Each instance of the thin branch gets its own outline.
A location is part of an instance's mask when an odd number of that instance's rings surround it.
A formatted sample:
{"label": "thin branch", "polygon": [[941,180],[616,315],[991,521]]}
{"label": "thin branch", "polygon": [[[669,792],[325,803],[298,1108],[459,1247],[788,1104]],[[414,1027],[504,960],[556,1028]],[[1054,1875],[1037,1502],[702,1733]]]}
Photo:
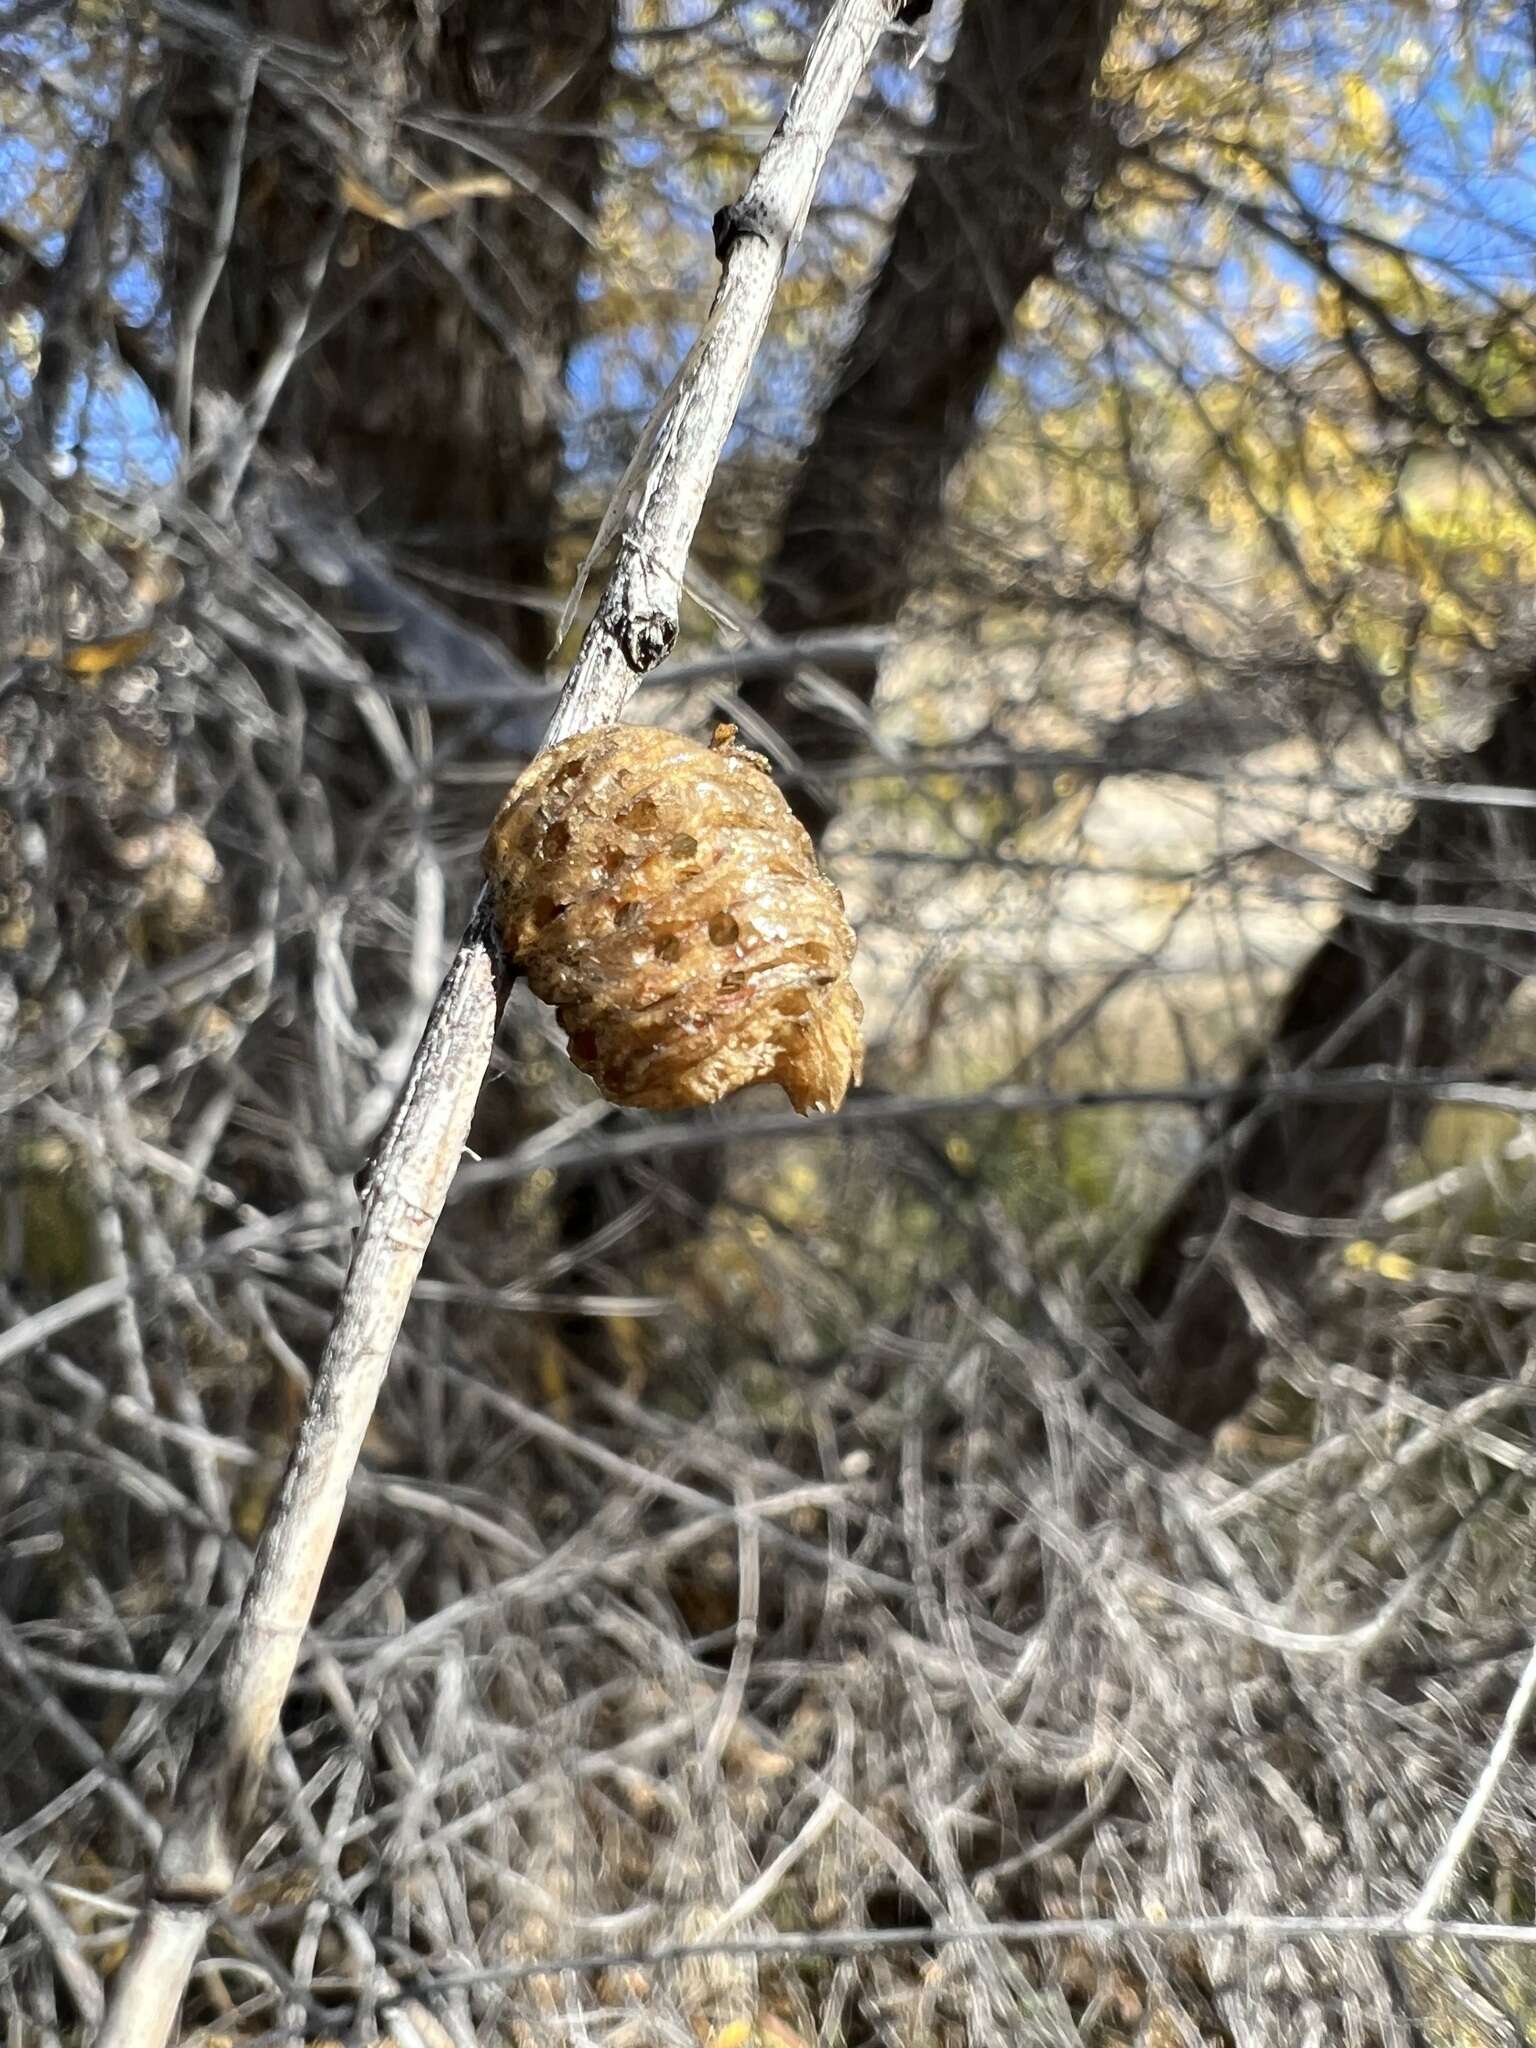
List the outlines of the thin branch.
{"label": "thin branch", "polygon": [[1472,1792],[1449,1835],[1404,1923],[1416,1931],[1430,1927],[1484,1818],[1536,1695],[1536,1648],[1533,1648],[1505,1715],[1500,1731]]}
{"label": "thin branch", "polygon": [[1536,1947],[1536,1924],[1435,1919],[1419,1925],[1397,1915],[1238,1913],[1146,1917],[1127,1914],[899,1927],[777,1932],[754,1937],[671,1943],[648,1949],[618,1949],[568,1957],[548,1956],[463,1970],[419,1981],[411,1987],[424,1997],[475,1986],[508,1986],[542,1976],[590,1977],[625,1968],[654,1970],[702,1959],[821,1960],[975,1944],[1027,1948],[1083,1943],[1114,1952],[1132,1942],[1171,1944],[1210,1940],[1252,1944],[1257,1950],[1283,1949],[1291,1945],[1354,1941],[1411,1945],[1430,1942],[1521,1949]]}
{"label": "thin branch", "polygon": [[897,12],[893,0],[848,0],[830,11],[810,50],[802,76],[741,200],[717,214],[713,232],[725,275],[699,336],[675,381],[675,393],[663,417],[644,431],[655,450],[619,545],[615,564],[545,739],[547,747],[611,718],[634,686],[629,677],[646,674],[669,652],[677,636],[683,583],[694,531],[762,339],[785,262],[803,230],[819,173],[875,42]]}
{"label": "thin branch", "polygon": [[[210,1916],[229,1895],[351,1478],[412,1290],[461,1156],[511,977],[483,890],[374,1159],[346,1281],[284,1482],[263,1531],[211,1718],[199,1729],[177,1809],[169,1821],[132,1951],[115,1978],[100,2048],[160,2048],[170,2037]],[[618,560],[556,710],[545,744],[619,719],[635,686],[672,646],[688,555],[705,498],[764,332],[780,277],[802,229],[825,157],[897,0],[836,0],[814,39],[804,71],[744,196],[715,222],[723,275],[704,329],[657,434],[657,456],[619,545]],[[281,348],[253,400],[245,436],[224,470],[223,502],[231,500],[280,365]],[[324,264],[312,259],[305,314]]]}
{"label": "thin branch", "polygon": [[331,258],[344,216],[338,209],[324,224],[311,250],[301,277],[299,294],[258,377],[222,461],[219,481],[210,498],[210,517],[215,526],[227,522],[263,430],[299,354],[330,266]]}
{"label": "thin branch", "polygon": [[118,1306],[130,1297],[131,1285],[126,1275],[116,1275],[87,1285],[74,1293],[31,1314],[0,1334],[0,1367],[34,1348],[49,1342],[79,1322]]}
{"label": "thin branch", "polygon": [[212,245],[192,293],[181,330],[176,353],[173,418],[185,462],[190,452],[193,394],[197,349],[202,327],[227,261],[236,222],[248,121],[264,52],[261,43],[252,41],[242,56],[237,82],[233,115],[227,137],[219,201],[215,218]]}
{"label": "thin branch", "polygon": [[0,1879],[23,1897],[36,1932],[50,1952],[58,1974],[67,1987],[83,2022],[89,2027],[100,2025],[105,2004],[99,1979],[86,1962],[73,1927],[53,1903],[46,1886],[20,1857],[0,1847]]}
{"label": "thin branch", "polygon": [[504,1182],[521,1180],[539,1168],[585,1171],[635,1158],[647,1159],[748,1141],[848,1136],[850,1128],[921,1122],[927,1117],[1059,1115],[1086,1109],[1209,1108],[1289,1102],[1342,1104],[1407,1096],[1438,1103],[1461,1103],[1528,1117],[1536,1111],[1536,1072],[1523,1070],[1518,1080],[1482,1078],[1468,1071],[1447,1069],[1397,1070],[1378,1064],[1325,1071],[1304,1070],[1252,1080],[1068,1089],[1036,1083],[1008,1083],[955,1094],[884,1093],[869,1087],[843,1106],[836,1119],[804,1119],[789,1111],[762,1111],[722,1117],[707,1114],[662,1124],[643,1116],[588,1141],[519,1149],[467,1168],[454,1189],[455,1198]]}

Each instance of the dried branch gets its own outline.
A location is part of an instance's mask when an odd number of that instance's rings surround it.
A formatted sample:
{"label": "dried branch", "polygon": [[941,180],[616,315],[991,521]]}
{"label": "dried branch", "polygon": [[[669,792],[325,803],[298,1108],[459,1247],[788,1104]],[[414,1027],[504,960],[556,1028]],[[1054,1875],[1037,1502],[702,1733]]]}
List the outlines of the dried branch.
{"label": "dried branch", "polygon": [[1458,1875],[1463,1860],[1485,1818],[1536,1695],[1536,1650],[1526,1663],[1496,1739],[1472,1793],[1463,1808],[1404,1923],[1413,1930],[1431,1927]]}
{"label": "dried branch", "polygon": [[178,342],[174,374],[173,420],[184,455],[191,447],[194,380],[198,344],[204,322],[225,269],[232,244],[240,194],[246,136],[262,58],[262,45],[252,42],[242,55],[235,91],[234,112],[228,129],[212,245],[189,300]]}
{"label": "dried branch", "polygon": [[[460,1159],[510,978],[482,893],[438,998],[397,1107],[375,1154],[346,1282],[284,1482],[263,1531],[212,1713],[198,1733],[178,1809],[167,1826],[132,1952],[114,1982],[101,2048],[155,2048],[169,2038],[212,1911],[228,1896],[355,1465],[413,1286]],[[803,75],[742,199],[716,219],[716,244],[724,271],[713,306],[656,437],[657,453],[622,539],[615,567],[546,735],[546,745],[619,718],[638,680],[665,656],[676,637],[681,587],[695,528],[763,334],[783,268],[803,226],[821,168],[870,56],[897,11],[897,0],[837,0],[812,43]],[[397,2009],[390,2020],[397,2031],[425,2016]]]}

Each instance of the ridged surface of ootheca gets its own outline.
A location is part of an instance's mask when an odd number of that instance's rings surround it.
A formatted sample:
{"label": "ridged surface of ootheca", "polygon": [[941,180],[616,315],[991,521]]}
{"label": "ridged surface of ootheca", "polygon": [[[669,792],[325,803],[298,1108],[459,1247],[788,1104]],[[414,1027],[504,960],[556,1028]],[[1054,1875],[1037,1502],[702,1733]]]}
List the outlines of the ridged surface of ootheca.
{"label": "ridged surface of ootheca", "polygon": [[855,944],[840,894],[820,872],[812,845],[759,757],[735,745],[733,728],[718,728],[712,747],[654,727],[618,726],[576,736],[537,757],[504,801],[487,841],[484,859],[503,942],[538,997],[555,1006],[573,1061],[619,1104],[660,1109],[711,1103],[759,1079],[777,1080],[800,1113],[835,1110],[862,1070],[861,1005],[848,977]]}

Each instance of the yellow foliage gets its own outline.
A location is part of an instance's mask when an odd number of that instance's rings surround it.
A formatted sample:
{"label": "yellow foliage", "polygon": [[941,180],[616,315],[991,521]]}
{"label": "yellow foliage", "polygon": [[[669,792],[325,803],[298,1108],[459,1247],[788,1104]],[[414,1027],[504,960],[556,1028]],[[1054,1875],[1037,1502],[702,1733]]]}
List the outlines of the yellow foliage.
{"label": "yellow foliage", "polygon": [[1346,74],[1341,83],[1349,122],[1369,148],[1379,149],[1391,138],[1393,128],[1391,117],[1381,96],[1369,82],[1357,73]]}
{"label": "yellow foliage", "polygon": [[1404,1255],[1383,1250],[1376,1244],[1368,1240],[1353,1240],[1342,1252],[1342,1261],[1347,1269],[1363,1272],[1375,1272],[1389,1281],[1402,1282],[1412,1280],[1417,1270],[1416,1262]]}
{"label": "yellow foliage", "polygon": [[153,635],[148,631],[139,631],[96,641],[67,646],[62,653],[62,666],[69,673],[80,676],[95,676],[132,662],[145,652]]}

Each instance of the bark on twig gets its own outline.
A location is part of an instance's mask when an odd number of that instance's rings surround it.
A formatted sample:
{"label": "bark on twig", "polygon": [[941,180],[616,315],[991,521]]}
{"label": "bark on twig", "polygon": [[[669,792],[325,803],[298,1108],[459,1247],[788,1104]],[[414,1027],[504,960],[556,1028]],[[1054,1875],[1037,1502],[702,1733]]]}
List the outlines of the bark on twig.
{"label": "bark on twig", "polygon": [[[115,1978],[100,2048],[159,2048],[170,2036],[212,1912],[228,1896],[354,1467],[410,1294],[462,1153],[509,979],[483,892],[439,995],[398,1106],[375,1153],[349,1270],[297,1443],[260,1542],[212,1713],[199,1732],[177,1810],[169,1819],[132,1951]],[[744,197],[715,224],[723,272],[713,307],[655,439],[656,455],[621,538],[617,561],[546,735],[546,745],[618,718],[641,676],[663,658],[676,636],[678,596],[697,521],[762,336],[785,262],[801,231],[821,167],[879,37],[895,16],[899,0],[836,0],[814,41],[802,76]],[[411,2028],[412,2013],[396,2007],[391,2024]]]}

